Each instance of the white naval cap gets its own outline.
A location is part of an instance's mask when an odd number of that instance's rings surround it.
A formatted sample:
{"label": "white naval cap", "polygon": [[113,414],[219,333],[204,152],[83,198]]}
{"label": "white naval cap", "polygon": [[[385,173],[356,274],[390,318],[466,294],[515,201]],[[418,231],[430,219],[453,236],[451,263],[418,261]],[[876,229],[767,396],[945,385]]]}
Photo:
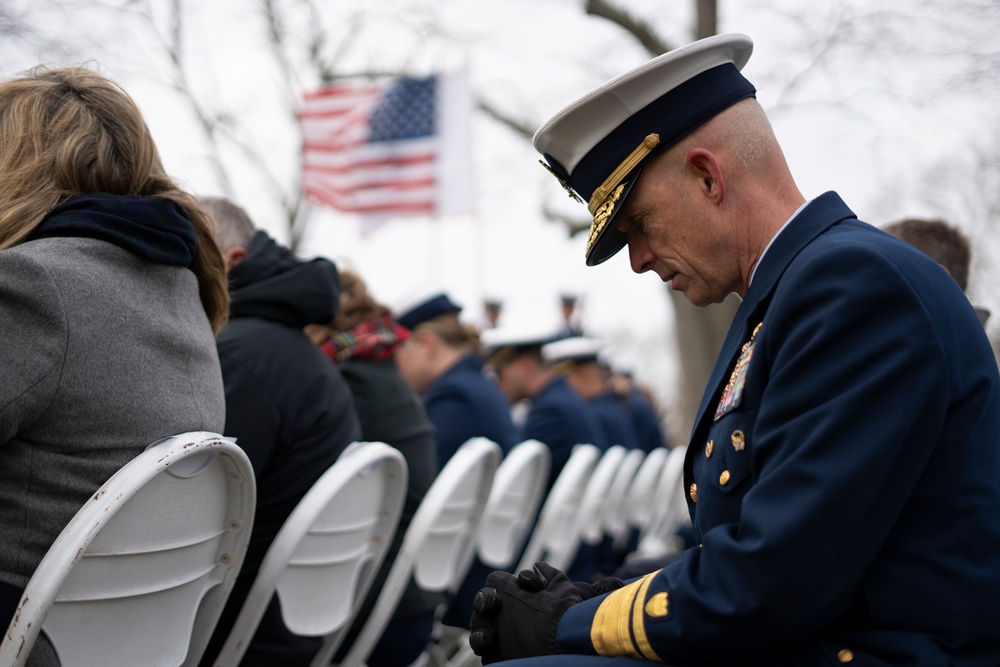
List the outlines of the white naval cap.
{"label": "white naval cap", "polygon": [[606,343],[599,339],[587,337],[568,337],[544,345],[541,349],[543,360],[550,364],[557,364],[563,362],[585,363],[598,361],[599,353],[608,347]]}
{"label": "white naval cap", "polygon": [[743,34],[725,34],[706,38],[668,52],[604,84],[563,109],[538,129],[533,138],[534,148],[545,157],[543,165],[550,170],[573,197],[577,195],[585,201],[593,218],[586,249],[586,264],[592,266],[607,260],[626,244],[626,236],[611,223],[638,177],[644,163],[725,109],[743,99],[755,96],[755,88],[740,73],[752,51],[752,40]]}
{"label": "white naval cap", "polygon": [[483,330],[480,334],[480,347],[482,355],[488,364],[495,365],[500,365],[513,359],[516,355],[526,351],[539,350],[546,344],[554,340],[557,336],[556,332],[550,328],[501,325],[495,328]]}

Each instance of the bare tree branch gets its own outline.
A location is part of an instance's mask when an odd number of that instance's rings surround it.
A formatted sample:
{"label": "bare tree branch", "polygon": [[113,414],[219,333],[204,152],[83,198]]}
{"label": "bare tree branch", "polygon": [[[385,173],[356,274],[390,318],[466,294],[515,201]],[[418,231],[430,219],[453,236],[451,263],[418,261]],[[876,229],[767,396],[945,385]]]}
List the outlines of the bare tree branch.
{"label": "bare tree branch", "polygon": [[477,101],[477,107],[488,116],[502,125],[507,127],[523,138],[530,141],[534,132],[534,125],[523,119],[513,117],[497,107],[483,97],[479,97]]}
{"label": "bare tree branch", "polygon": [[717,32],[717,0],[697,0],[697,14],[696,39],[702,39],[715,35]]}
{"label": "bare tree branch", "polygon": [[643,47],[653,55],[660,55],[671,50],[671,46],[655,32],[650,24],[634,17],[629,13],[613,5],[606,0],[586,0],[585,7],[585,12],[590,15],[606,19],[618,25],[637,39]]}
{"label": "bare tree branch", "polygon": [[591,220],[588,218],[574,216],[555,210],[549,202],[542,202],[542,213],[544,218],[549,221],[558,222],[564,225],[568,232],[568,236],[572,237],[578,233],[588,231],[590,227]]}
{"label": "bare tree branch", "polygon": [[19,16],[15,15],[9,8],[0,6],[0,35],[7,37],[19,37],[27,35],[30,31],[30,29],[26,22]]}

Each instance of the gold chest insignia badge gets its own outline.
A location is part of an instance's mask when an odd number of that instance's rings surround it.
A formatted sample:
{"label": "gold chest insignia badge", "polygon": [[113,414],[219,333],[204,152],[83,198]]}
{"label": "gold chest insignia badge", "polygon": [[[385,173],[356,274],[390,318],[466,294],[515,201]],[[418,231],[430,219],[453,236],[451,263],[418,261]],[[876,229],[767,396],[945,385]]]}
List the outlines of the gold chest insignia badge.
{"label": "gold chest insignia badge", "polygon": [[753,355],[755,337],[763,325],[762,321],[754,329],[749,340],[744,344],[715,411],[714,421],[718,420],[741,404],[749,364]]}

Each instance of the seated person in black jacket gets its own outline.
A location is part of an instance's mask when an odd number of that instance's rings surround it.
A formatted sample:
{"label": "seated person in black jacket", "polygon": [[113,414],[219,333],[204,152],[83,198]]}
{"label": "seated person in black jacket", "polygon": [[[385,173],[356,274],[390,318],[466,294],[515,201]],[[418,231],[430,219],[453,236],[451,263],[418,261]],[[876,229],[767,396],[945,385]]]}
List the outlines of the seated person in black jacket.
{"label": "seated person in black jacket", "polygon": [[[245,562],[201,663],[209,666],[224,643],[251,586],[268,547],[297,503],[351,442],[359,440],[361,433],[351,393],[341,373],[303,332],[306,324],[331,322],[337,311],[341,284],[336,267],[326,259],[302,260],[257,229],[243,210],[225,199],[207,198],[199,202],[213,220],[230,279],[231,313],[229,322],[216,338],[227,402],[224,436],[235,437],[252,462],[257,482],[256,517]],[[271,602],[247,650],[241,665],[308,665],[322,641],[291,634],[281,620],[277,596]]]}

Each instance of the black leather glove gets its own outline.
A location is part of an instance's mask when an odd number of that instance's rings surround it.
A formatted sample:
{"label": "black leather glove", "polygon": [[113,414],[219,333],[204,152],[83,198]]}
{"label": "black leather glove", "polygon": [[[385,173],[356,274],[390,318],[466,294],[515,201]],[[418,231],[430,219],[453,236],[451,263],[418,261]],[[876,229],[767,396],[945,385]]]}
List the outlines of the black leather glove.
{"label": "black leather glove", "polygon": [[487,577],[486,586],[477,593],[474,602],[474,610],[470,623],[470,645],[485,665],[497,661],[558,653],[555,641],[556,630],[560,619],[569,607],[583,600],[615,590],[623,585],[622,580],[609,577],[594,583],[571,582],[563,572],[545,563],[536,563],[532,570],[521,571],[516,577],[506,572],[493,572]]}

